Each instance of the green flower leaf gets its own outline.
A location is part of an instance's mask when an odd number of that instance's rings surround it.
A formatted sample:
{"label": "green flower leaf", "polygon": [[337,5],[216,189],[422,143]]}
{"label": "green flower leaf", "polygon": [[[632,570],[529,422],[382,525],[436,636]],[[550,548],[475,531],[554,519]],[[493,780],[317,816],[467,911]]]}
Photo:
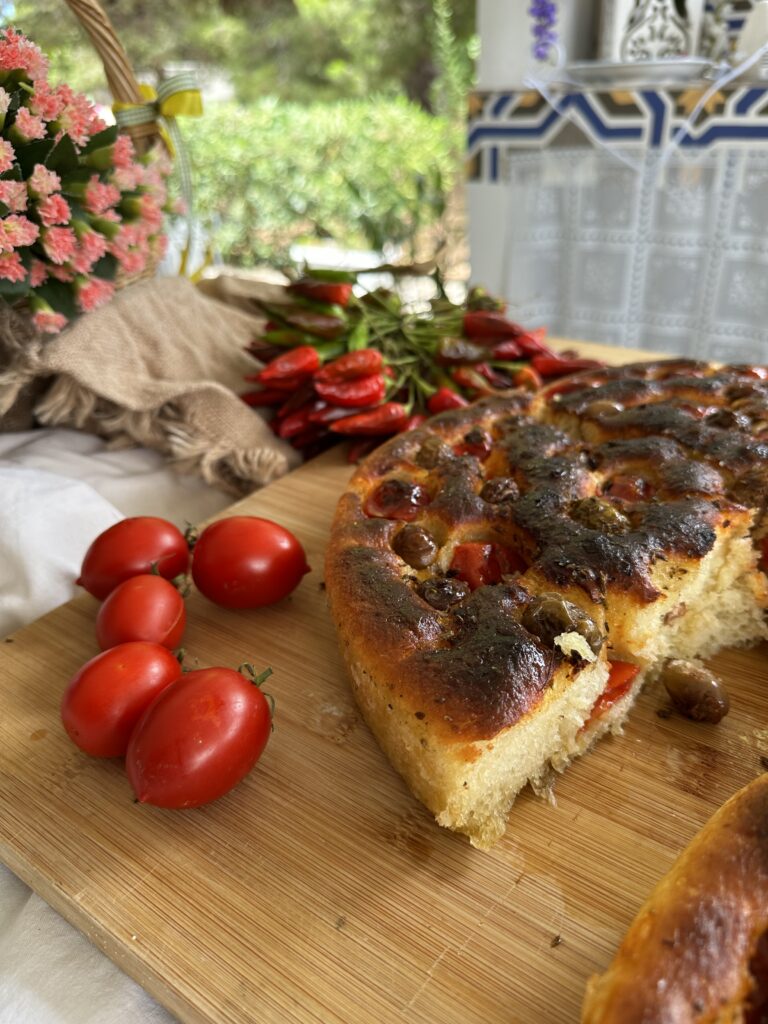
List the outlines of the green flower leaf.
{"label": "green flower leaf", "polygon": [[26,145],[16,147],[17,160],[20,171],[17,180],[25,179],[30,176],[36,164],[47,164],[47,159],[54,146],[54,139],[42,139],[33,141]]}
{"label": "green flower leaf", "polygon": [[117,258],[110,254],[106,254],[97,261],[93,266],[90,273],[95,276],[109,281],[114,280],[118,267],[118,263]]}
{"label": "green flower leaf", "polygon": [[81,312],[76,303],[75,298],[71,285],[54,280],[49,279],[35,289],[35,293],[47,301],[54,310],[62,313],[70,320],[79,316]]}
{"label": "green flower leaf", "polygon": [[45,160],[45,166],[62,176],[67,176],[79,167],[77,148],[69,135],[63,134]]}
{"label": "green flower leaf", "polygon": [[0,296],[5,297],[19,297],[29,293],[29,286],[28,281],[12,281],[4,279],[0,279]]}
{"label": "green flower leaf", "polygon": [[116,141],[118,134],[118,129],[117,125],[112,125],[92,136],[89,141],[81,151],[82,154],[87,154],[99,148],[112,145]]}

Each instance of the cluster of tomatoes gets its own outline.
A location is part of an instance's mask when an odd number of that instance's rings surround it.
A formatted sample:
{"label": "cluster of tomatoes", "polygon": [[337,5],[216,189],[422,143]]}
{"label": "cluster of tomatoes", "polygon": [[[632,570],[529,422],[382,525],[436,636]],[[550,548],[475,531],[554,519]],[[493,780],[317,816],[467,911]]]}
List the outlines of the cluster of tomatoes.
{"label": "cluster of tomatoes", "polygon": [[96,618],[96,639],[102,652],[85,663],[70,680],[61,701],[61,718],[68,735],[81,750],[96,757],[124,757],[129,780],[138,801],[166,808],[191,808],[213,801],[232,789],[254,766],[268,742],[272,725],[272,700],[260,687],[272,669],[257,674],[251,665],[184,670],[177,654],[186,626],[185,596],[192,580],[202,595],[223,607],[241,609],[272,605],[293,591],[309,568],[302,545],[292,533],[273,521],[251,516],[231,516],[208,525],[196,539],[160,517],[125,518],[98,536],[85,554],[78,583],[101,602]]}

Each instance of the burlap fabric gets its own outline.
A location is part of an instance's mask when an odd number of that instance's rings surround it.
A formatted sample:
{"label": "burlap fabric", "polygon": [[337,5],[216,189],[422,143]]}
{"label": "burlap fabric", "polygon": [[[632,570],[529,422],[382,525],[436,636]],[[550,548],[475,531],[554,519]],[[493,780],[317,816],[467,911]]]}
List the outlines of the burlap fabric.
{"label": "burlap fabric", "polygon": [[197,472],[207,481],[225,487],[234,494],[244,494],[284,474],[300,460],[293,449],[275,436],[267,422],[236,396],[248,387],[243,378],[260,366],[244,349],[260,327],[260,319],[243,310],[214,299],[183,278],[156,278],[122,289],[106,307],[83,316],[60,335],[50,340],[20,335],[15,347],[6,337],[3,370],[0,374],[0,413],[6,430],[20,407],[27,414],[25,394],[34,396],[34,419],[42,425],[58,425],[93,431],[116,445],[139,444],[165,453],[180,472]]}

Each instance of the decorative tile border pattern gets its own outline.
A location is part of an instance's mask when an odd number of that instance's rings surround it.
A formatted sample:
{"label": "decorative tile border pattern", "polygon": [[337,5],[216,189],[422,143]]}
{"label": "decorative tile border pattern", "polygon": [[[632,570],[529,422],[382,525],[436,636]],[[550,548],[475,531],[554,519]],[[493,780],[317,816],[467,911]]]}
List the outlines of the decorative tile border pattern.
{"label": "decorative tile border pattern", "polygon": [[710,97],[693,125],[687,123],[705,91],[703,87],[670,89],[560,90],[547,98],[537,91],[474,93],[470,100],[467,147],[469,181],[498,181],[504,149],[540,149],[546,147],[596,146],[645,151],[675,144],[684,150],[701,150],[728,144],[752,145],[768,141],[768,86],[742,86],[717,91]]}

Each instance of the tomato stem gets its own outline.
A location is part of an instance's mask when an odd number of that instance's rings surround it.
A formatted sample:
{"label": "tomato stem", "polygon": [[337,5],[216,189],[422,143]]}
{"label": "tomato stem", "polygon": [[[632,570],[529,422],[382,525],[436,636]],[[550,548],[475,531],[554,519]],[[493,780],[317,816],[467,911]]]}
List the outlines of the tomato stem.
{"label": "tomato stem", "polygon": [[258,675],[252,663],[242,663],[238,668],[238,672],[244,675],[250,676],[250,681],[255,685],[260,687],[273,673],[273,669],[269,666]]}

